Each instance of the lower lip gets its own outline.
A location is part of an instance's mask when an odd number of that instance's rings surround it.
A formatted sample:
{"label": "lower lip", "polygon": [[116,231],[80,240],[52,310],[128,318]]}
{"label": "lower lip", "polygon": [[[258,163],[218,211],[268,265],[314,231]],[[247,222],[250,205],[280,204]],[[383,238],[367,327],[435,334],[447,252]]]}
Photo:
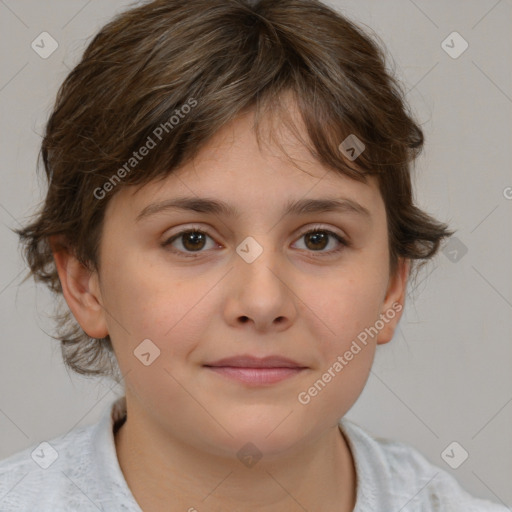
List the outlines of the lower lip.
{"label": "lower lip", "polygon": [[231,367],[206,367],[209,369],[228,378],[251,384],[272,384],[291,377],[300,373],[304,368],[287,368],[283,367],[277,368],[253,368]]}

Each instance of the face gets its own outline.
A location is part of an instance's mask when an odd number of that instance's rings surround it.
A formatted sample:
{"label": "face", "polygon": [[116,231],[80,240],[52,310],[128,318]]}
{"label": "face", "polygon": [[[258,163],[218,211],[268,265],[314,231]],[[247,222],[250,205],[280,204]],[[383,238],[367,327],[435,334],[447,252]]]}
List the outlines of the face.
{"label": "face", "polygon": [[[119,190],[107,206],[100,255],[100,272],[91,288],[102,307],[97,309],[95,326],[103,325],[106,332],[88,332],[85,316],[81,326],[91,335],[109,334],[125,381],[127,400],[159,430],[181,442],[215,454],[232,455],[249,440],[266,454],[275,454],[310,441],[332,427],[356,401],[368,377],[377,343],[389,341],[400,316],[396,301],[403,300],[405,279],[390,279],[385,206],[375,181],[360,183],[321,167],[304,148],[283,130],[280,141],[299,169],[271,144],[259,150],[252,127],[252,116],[247,114],[220,131],[196,159],[162,181]],[[277,356],[295,361],[295,368],[283,370],[232,370],[207,367],[220,359],[246,355],[258,358]],[[183,197],[221,201],[235,212],[202,211],[159,205]],[[306,208],[286,211],[291,202],[337,200],[342,205],[337,209]]]}

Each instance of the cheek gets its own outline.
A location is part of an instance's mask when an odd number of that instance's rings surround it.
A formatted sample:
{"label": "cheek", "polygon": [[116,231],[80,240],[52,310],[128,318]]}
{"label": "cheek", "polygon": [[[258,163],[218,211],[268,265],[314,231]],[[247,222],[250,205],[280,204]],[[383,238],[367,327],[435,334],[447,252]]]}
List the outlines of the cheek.
{"label": "cheek", "polygon": [[304,283],[303,294],[307,293],[308,298],[306,302],[310,310],[309,317],[316,320],[324,336],[326,350],[330,351],[341,349],[367,327],[374,324],[379,317],[386,281],[383,277],[385,273],[376,269],[372,272],[367,267],[351,268],[349,272],[340,271],[336,274],[331,274],[328,278],[312,283],[310,277],[308,282]]}
{"label": "cheek", "polygon": [[344,277],[333,279],[323,287],[315,287],[315,293],[311,294],[309,303],[315,314],[309,313],[309,318],[316,326],[310,325],[309,330],[324,333],[318,334],[315,343],[318,366],[298,392],[296,397],[300,408],[304,408],[304,413],[329,420],[334,424],[354,403],[362,392],[369,375],[375,354],[376,340],[371,329],[379,317],[382,291],[382,280],[367,272],[356,273],[351,271],[350,278]]}
{"label": "cheek", "polygon": [[318,281],[310,289],[308,301],[310,308],[309,319],[317,326],[310,325],[311,332],[318,332],[316,343],[319,366],[306,387],[302,389],[304,400],[299,402],[305,406],[304,401],[308,401],[309,405],[316,413],[330,417],[335,421],[339,412],[348,410],[360,394],[366,382],[373,362],[376,344],[375,331],[371,329],[379,318],[388,275],[385,271],[386,260],[379,262],[376,254],[371,258],[362,258],[355,264],[331,275],[329,279]]}
{"label": "cheek", "polygon": [[108,292],[105,297],[105,306],[110,334],[119,359],[124,359],[131,367],[133,352],[143,340],[150,339],[161,352],[158,362],[171,362],[174,356],[186,354],[192,350],[203,331],[208,329],[207,323],[212,311],[207,311],[209,301],[204,299],[210,289],[218,279],[186,279],[176,268],[170,273],[168,269],[142,262],[136,257],[128,258],[118,258],[117,263],[105,267],[105,288]]}

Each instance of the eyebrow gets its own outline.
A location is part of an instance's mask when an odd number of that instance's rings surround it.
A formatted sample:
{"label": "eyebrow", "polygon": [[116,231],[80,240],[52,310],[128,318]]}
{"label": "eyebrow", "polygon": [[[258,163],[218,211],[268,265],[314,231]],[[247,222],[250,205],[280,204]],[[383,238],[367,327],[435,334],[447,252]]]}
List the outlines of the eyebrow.
{"label": "eyebrow", "polygon": [[[240,217],[240,212],[237,208],[222,201],[210,198],[188,197],[179,197],[148,205],[136,216],[136,222],[155,214],[163,211],[174,210],[180,210],[219,215],[223,215],[227,217]],[[283,215],[301,215],[313,213],[332,212],[337,212],[354,213],[370,219],[371,215],[368,209],[364,207],[360,204],[348,198],[323,198],[319,199],[302,199],[288,202],[284,208]]]}

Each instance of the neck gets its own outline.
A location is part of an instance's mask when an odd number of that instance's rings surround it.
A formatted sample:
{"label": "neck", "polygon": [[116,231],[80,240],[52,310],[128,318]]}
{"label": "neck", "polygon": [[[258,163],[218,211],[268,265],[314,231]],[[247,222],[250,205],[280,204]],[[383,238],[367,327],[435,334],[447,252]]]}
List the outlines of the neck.
{"label": "neck", "polygon": [[268,512],[294,512],[302,508],[306,510],[335,510],[341,512],[352,512],[355,504],[356,476],[352,456],[345,438],[337,425],[332,426],[318,438],[301,447],[296,452],[272,457],[264,457],[255,464],[244,465],[236,458],[211,454],[177,440],[140,419],[142,415],[130,412],[126,421],[115,435],[115,445],[120,466],[131,492],[141,508],[146,512],[202,511],[241,510],[255,512],[263,509]]}

